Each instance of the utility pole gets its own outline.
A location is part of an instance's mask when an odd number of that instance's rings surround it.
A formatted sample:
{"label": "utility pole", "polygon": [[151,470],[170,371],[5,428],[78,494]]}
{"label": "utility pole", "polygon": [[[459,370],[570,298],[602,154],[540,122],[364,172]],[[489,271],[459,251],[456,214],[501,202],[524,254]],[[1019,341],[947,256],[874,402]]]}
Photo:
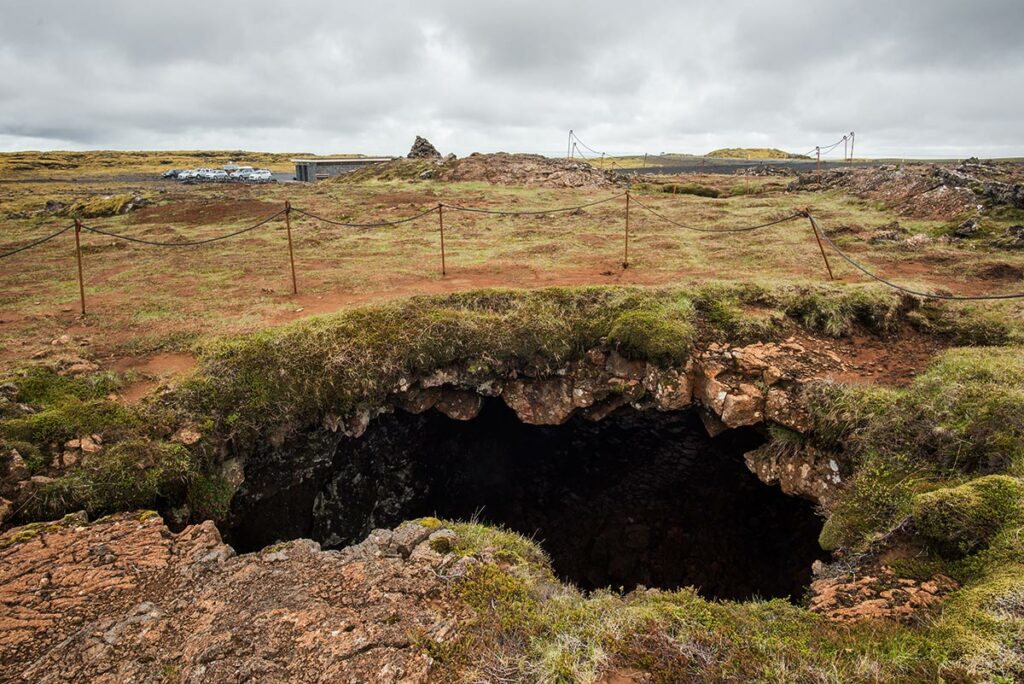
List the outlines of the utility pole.
{"label": "utility pole", "polygon": [[573,130],[570,128],[569,133],[567,147],[567,159],[572,159],[572,146]]}
{"label": "utility pole", "polygon": [[852,130],[849,134],[850,138],[850,161],[853,162],[854,156],[854,146],[855,134]]}
{"label": "utility pole", "polygon": [[818,182],[819,184],[821,181],[821,171],[820,167],[821,159],[821,151],[820,146],[816,146],[815,151],[816,149],[816,155],[817,159],[816,166],[816,170]]}

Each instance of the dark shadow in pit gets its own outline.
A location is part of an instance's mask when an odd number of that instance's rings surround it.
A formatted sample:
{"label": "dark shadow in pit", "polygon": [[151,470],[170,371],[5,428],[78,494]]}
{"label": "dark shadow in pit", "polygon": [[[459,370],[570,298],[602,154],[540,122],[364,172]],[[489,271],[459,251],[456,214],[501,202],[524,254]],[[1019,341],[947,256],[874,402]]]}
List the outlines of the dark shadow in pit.
{"label": "dark shadow in pit", "polygon": [[559,577],[584,589],[695,586],[705,598],[801,597],[809,581],[811,563],[824,555],[817,542],[822,523],[811,504],[760,482],[744,465],[742,454],[762,444],[762,437],[752,429],[730,430],[711,440],[694,411],[667,413],[623,409],[596,423],[575,416],[562,426],[526,426],[500,401],[488,400],[477,418],[461,423],[433,411],[419,416],[402,413],[380,417],[361,439],[338,440],[330,467],[261,501],[239,501],[226,537],[241,550],[256,549],[279,539],[309,536],[333,547],[361,540],[372,528],[392,526],[403,520],[428,515],[465,521],[475,515],[482,522],[502,525],[536,539],[547,552]]}

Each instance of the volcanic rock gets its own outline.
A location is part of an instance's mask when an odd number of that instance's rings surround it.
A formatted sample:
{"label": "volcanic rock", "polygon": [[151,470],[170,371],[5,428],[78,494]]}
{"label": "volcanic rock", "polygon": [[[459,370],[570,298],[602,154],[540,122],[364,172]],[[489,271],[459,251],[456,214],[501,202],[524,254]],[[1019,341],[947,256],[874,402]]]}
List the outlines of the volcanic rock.
{"label": "volcanic rock", "polygon": [[415,140],[407,157],[411,159],[441,159],[442,155],[428,140],[420,136],[416,136]]}

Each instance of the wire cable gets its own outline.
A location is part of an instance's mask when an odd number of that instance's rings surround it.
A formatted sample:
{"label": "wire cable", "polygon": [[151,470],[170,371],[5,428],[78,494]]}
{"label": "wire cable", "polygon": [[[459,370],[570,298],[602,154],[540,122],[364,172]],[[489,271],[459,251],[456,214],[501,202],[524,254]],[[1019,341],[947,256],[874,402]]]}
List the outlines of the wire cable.
{"label": "wire cable", "polygon": [[312,219],[319,220],[332,225],[355,228],[368,228],[389,226],[402,224],[414,221],[438,210],[436,206],[421,212],[415,215],[401,219],[390,221],[367,222],[363,223],[345,222],[329,219],[305,210],[304,210],[292,206],[292,211],[302,214]]}
{"label": "wire cable", "polygon": [[452,210],[477,213],[509,216],[526,215],[538,215],[576,211],[577,210],[602,204],[626,196],[624,192],[610,197],[575,206],[555,208],[544,210],[511,211],[507,210],[495,210],[477,207],[470,207],[443,203],[443,206]]}
{"label": "wire cable", "polygon": [[0,254],[0,258],[5,258],[30,249],[43,244],[61,235],[74,227],[73,224],[72,226],[68,226],[54,233],[26,244],[22,246]]}
{"label": "wire cable", "polygon": [[807,215],[814,225],[822,239],[847,263],[870,278],[896,290],[912,295],[924,298],[945,300],[964,301],[999,300],[1020,299],[1024,298],[1024,292],[1019,293],[988,295],[950,295],[918,291],[895,283],[872,272],[842,251],[822,230],[818,229],[816,220],[808,213]]}
{"label": "wire cable", "polygon": [[282,209],[255,224],[227,234],[205,239],[181,242],[169,242],[148,240],[111,232],[105,230],[92,227],[82,224],[83,229],[96,234],[137,243],[154,246],[177,247],[194,246],[216,242],[249,232],[266,224],[284,214],[287,209]]}
{"label": "wire cable", "polygon": [[635,203],[642,207],[652,214],[660,219],[678,227],[695,232],[710,233],[728,233],[747,232],[772,226],[796,219],[804,216],[804,212],[797,212],[791,215],[778,219],[749,227],[717,229],[711,228],[700,228],[686,225],[673,220],[661,214],[637,199],[634,195],[630,195],[630,199]]}
{"label": "wire cable", "polygon": [[604,155],[605,153],[596,150],[585,143],[576,135],[573,130],[572,135],[576,142],[577,142],[592,153],[596,155]]}

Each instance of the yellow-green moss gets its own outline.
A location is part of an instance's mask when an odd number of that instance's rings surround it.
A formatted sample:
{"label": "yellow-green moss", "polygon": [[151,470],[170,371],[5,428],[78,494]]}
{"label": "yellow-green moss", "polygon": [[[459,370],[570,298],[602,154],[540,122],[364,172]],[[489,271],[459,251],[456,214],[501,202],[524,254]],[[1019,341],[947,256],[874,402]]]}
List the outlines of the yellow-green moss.
{"label": "yellow-green moss", "polygon": [[909,509],[916,530],[943,555],[959,557],[983,548],[1005,525],[1024,523],[1024,483],[1015,478],[1003,475],[991,475],[978,478],[958,486],[944,488],[915,496]]}

